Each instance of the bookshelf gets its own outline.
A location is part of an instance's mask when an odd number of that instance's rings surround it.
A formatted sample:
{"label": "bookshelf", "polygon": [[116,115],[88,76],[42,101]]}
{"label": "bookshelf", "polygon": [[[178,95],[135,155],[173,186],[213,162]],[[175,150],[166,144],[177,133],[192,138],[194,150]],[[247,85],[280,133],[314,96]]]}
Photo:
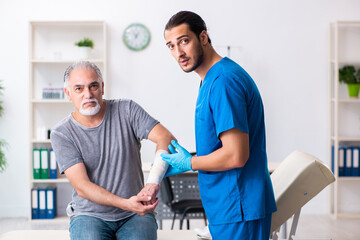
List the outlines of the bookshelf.
{"label": "bookshelf", "polygon": [[[360,22],[340,21],[330,24],[329,47],[329,124],[330,128],[329,135],[329,152],[330,160],[337,181],[331,186],[330,197],[330,213],[337,218],[353,218],[360,217],[360,208],[358,203],[360,200],[360,176],[339,176],[339,165],[340,158],[338,152],[339,146],[360,146],[360,98],[349,98],[346,85],[339,83],[339,69],[346,65],[353,65],[356,69],[360,69]],[[334,147],[334,155],[332,149]],[[346,168],[346,158],[345,163]]]}
{"label": "bookshelf", "polygon": [[[106,25],[104,21],[29,21],[29,28],[29,110],[30,114],[29,121],[30,131],[29,138],[30,151],[29,155],[30,181],[29,197],[31,198],[31,189],[36,188],[57,187],[56,202],[56,208],[57,216],[55,219],[63,219],[66,214],[66,206],[71,199],[72,187],[65,176],[59,176],[55,179],[34,179],[33,174],[33,149],[51,149],[51,142],[48,136],[47,131],[53,127],[61,120],[70,114],[74,109],[72,103],[67,100],[66,96],[62,97],[63,87],[63,75],[67,67],[74,62],[80,60],[87,60],[96,64],[102,72],[104,81],[106,81],[106,51],[107,47],[106,32]],[[94,43],[94,48],[86,59],[84,59],[75,43],[85,37],[92,39]],[[44,98],[44,92],[47,91],[57,92],[60,98]],[[33,206],[30,206],[29,213],[29,219],[33,221],[31,212]]]}

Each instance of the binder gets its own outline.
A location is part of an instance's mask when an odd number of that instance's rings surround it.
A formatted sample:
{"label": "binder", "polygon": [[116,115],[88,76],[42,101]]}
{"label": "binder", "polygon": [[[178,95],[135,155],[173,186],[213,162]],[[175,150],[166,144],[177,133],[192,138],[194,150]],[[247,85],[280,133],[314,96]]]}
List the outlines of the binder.
{"label": "binder", "polygon": [[39,219],[39,215],[38,198],[38,189],[32,189],[31,192],[31,199],[32,213],[31,215],[32,219]]}
{"label": "binder", "polygon": [[38,149],[33,149],[33,179],[40,179],[40,150]]}
{"label": "binder", "polygon": [[347,147],[346,150],[346,155],[345,153],[346,158],[345,175],[346,176],[351,176],[352,174],[352,163],[353,159],[352,154],[352,149],[351,147]]}
{"label": "binder", "polygon": [[353,157],[352,161],[353,159],[352,166],[352,176],[360,176],[359,161],[359,152],[360,148],[358,147],[354,147],[353,150]]}
{"label": "binder", "polygon": [[45,219],[47,218],[46,199],[46,190],[44,189],[40,189],[38,190],[39,194],[39,219]]}
{"label": "binder", "polygon": [[55,152],[52,150],[54,149],[50,149],[49,157],[50,159],[49,174],[49,178],[52,179],[56,179],[57,177],[57,165],[56,161]]}
{"label": "binder", "polygon": [[52,219],[55,218],[56,214],[56,188],[52,189],[46,189],[46,201],[47,217],[48,219]]}
{"label": "binder", "polygon": [[42,179],[49,179],[49,167],[48,150],[46,149],[42,149],[41,148],[40,153],[41,170],[40,177]]}
{"label": "binder", "polygon": [[345,161],[345,153],[346,155],[345,148],[343,147],[339,147],[338,154],[339,154],[338,159],[339,157],[339,176],[345,176],[345,167],[344,169]]}

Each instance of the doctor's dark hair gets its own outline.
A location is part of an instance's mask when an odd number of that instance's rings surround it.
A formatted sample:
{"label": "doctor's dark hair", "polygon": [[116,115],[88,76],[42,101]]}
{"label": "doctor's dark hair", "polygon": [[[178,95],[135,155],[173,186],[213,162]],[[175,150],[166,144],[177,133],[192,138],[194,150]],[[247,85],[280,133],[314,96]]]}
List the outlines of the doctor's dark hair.
{"label": "doctor's dark hair", "polygon": [[69,91],[68,84],[69,80],[69,76],[72,71],[72,70],[80,68],[91,69],[93,69],[96,73],[100,82],[103,82],[102,74],[100,70],[95,64],[88,61],[78,61],[69,66],[66,70],[64,74],[64,88],[67,88]]}
{"label": "doctor's dark hair", "polygon": [[[195,33],[195,34],[200,41],[200,39],[199,35],[203,30],[207,31],[206,23],[204,21],[200,16],[193,12],[189,11],[180,11],[171,17],[167,23],[165,27],[165,31],[173,28],[185,23],[186,24],[188,25],[190,30]],[[208,41],[211,45],[211,40],[208,36]]]}

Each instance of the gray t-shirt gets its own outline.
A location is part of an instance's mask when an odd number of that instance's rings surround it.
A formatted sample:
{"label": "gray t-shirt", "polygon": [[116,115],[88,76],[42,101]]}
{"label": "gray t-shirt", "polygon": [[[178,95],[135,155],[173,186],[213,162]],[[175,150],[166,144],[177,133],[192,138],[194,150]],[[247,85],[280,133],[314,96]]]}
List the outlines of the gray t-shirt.
{"label": "gray t-shirt", "polygon": [[[123,198],[129,198],[137,194],[143,187],[144,179],[141,164],[140,154],[141,140],[147,138],[150,131],[158,122],[136,103],[134,101],[120,99],[122,100],[106,100],[106,110],[104,119],[98,126],[89,128],[80,124],[73,118],[71,114],[60,122],[51,132],[51,140],[53,149],[54,149],[60,173],[63,174],[66,169],[78,163],[84,162],[90,181],[102,187],[112,193]],[[116,221],[133,215],[134,213],[117,208],[101,205],[81,197],[73,190],[72,201],[68,204],[67,213],[70,216],[81,215],[88,215],[98,217],[104,220],[111,221]]]}

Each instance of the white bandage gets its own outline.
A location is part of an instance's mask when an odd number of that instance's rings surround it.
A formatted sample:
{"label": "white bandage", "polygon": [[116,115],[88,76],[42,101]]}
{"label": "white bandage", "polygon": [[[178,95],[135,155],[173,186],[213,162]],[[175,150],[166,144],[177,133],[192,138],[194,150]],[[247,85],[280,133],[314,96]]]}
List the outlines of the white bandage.
{"label": "white bandage", "polygon": [[158,150],[155,154],[155,158],[147,180],[147,183],[153,183],[160,184],[166,172],[168,167],[168,163],[162,160],[161,156],[159,156],[163,153],[168,153],[168,151],[164,150]]}

